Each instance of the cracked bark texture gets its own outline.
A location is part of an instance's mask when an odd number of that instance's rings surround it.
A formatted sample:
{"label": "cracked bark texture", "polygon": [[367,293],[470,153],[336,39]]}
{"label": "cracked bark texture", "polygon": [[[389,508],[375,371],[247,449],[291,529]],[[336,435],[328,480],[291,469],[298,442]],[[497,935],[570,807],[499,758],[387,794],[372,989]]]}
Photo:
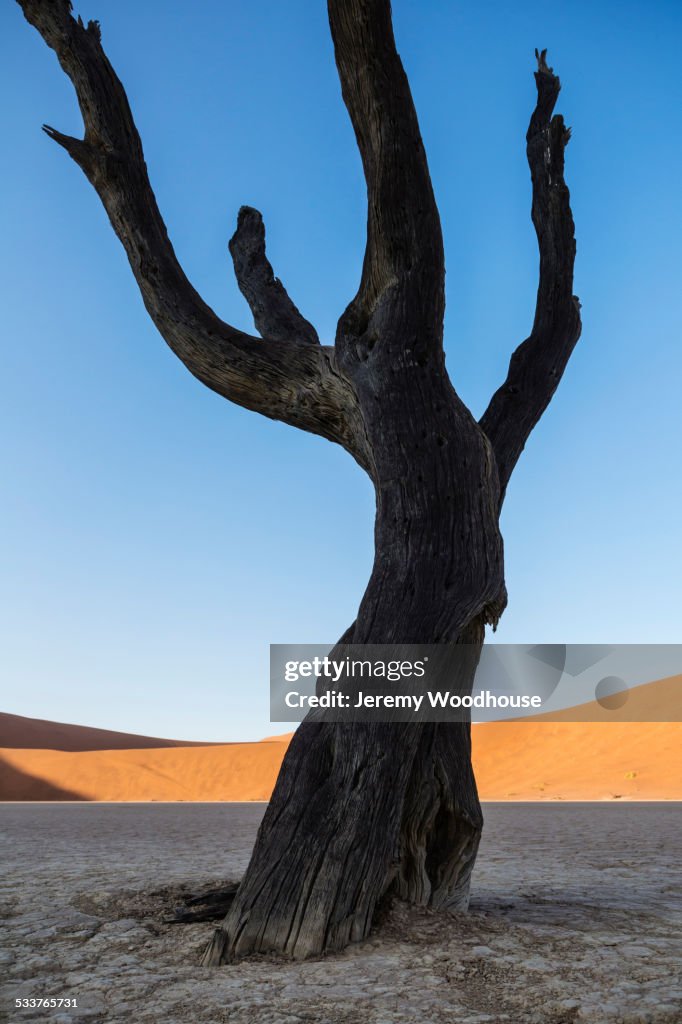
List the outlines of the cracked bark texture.
{"label": "cracked bark texture", "polygon": [[[261,337],[249,336],[219,319],[190,284],[177,260],[150,185],[140,138],[124,91],[103,50],[99,24],[74,18],[68,0],[18,0],[26,16],[55,54],[74,87],[86,128],[82,140],[44,129],[73,158],[97,192],[126,253],[148,312],[163,338],[194,376],[230,401],[341,444],[370,476],[376,492],[375,560],[355,621],[338,643],[424,643],[465,645],[472,657],[457,660],[457,688],[469,692],[487,624],[495,625],[507,604],[499,515],[509,478],[529,436],[553,396],[580,333],[579,303],[573,295],[574,228],[564,176],[564,152],[570,133],[554,110],[560,81],[537,50],[537,101],[526,137],[541,274],[531,335],[513,353],[508,374],[479,423],[461,401],[445,368],[443,348],[444,258],[440,222],[410,87],[395,46],[389,0],[328,0],[329,18],[342,94],[353,125],[367,184],[367,242],[359,290],[340,318],[334,346],[323,346],[278,279],[266,256],[264,225],[259,211],[243,206],[229,247],[238,281]],[[388,891],[417,904],[464,909],[483,821],[470,758],[468,724],[328,723],[310,720],[301,724],[288,750],[247,871],[230,911],[205,952],[206,965],[268,950],[303,959],[365,937],[380,900]]]}

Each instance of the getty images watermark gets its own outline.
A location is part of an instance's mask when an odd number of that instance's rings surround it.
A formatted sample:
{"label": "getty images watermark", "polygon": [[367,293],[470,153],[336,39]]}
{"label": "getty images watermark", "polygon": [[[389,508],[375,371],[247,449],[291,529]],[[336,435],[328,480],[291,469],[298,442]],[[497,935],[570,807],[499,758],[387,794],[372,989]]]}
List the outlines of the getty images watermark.
{"label": "getty images watermark", "polygon": [[485,645],[480,656],[477,648],[465,645],[270,645],[271,722],[296,722],[308,717],[330,721],[500,721],[531,717],[539,721],[682,721],[682,645]]}

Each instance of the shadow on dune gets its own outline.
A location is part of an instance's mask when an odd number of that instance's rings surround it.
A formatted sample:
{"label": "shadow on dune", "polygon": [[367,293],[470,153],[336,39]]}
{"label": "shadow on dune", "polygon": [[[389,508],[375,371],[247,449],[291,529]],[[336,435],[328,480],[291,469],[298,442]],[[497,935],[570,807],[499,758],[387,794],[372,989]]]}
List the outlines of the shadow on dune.
{"label": "shadow on dune", "polygon": [[0,757],[0,801],[83,801],[88,799],[84,795],[57,786],[48,781],[19,770]]}

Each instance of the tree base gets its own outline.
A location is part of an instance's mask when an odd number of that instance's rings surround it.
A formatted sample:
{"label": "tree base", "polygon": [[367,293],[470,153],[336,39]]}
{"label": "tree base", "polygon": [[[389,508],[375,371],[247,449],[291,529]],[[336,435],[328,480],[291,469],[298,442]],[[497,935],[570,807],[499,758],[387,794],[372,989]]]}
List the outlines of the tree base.
{"label": "tree base", "polygon": [[219,966],[228,962],[227,949],[229,940],[226,932],[221,928],[217,928],[214,932],[213,936],[209,944],[202,957],[201,966]]}
{"label": "tree base", "polygon": [[411,903],[461,911],[468,906],[470,881],[483,823],[470,762],[469,727],[464,724],[352,724],[304,723],[295,735],[286,756],[275,792],[259,830],[252,859],[230,911],[204,954],[202,965],[213,966],[258,953],[276,953],[291,959],[306,959],[339,950],[368,936],[381,898],[390,892]]}

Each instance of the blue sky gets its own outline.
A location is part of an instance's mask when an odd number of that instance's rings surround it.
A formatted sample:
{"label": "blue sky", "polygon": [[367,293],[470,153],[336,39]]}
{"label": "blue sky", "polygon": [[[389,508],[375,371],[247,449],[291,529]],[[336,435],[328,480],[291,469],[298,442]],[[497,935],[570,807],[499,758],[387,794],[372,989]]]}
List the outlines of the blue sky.
{"label": "blue sky", "polygon": [[[373,499],[369,483],[341,449],[229,405],[197,383],[165,347],[145,314],[127,263],[95,195],[74,163],[38,129],[43,122],[77,135],[81,124],[71,85],[17,6],[1,5],[4,156],[0,169],[3,367],[0,405],[4,500],[0,509],[0,608],[2,627],[0,706],[14,713],[192,739],[243,739],[268,735],[268,643],[333,642],[353,618],[371,566]],[[446,360],[457,389],[478,415],[504,376],[510,352],[529,333],[538,278],[524,137],[534,99],[533,48],[544,45],[564,85],[558,107],[574,130],[566,158],[578,239],[576,290],[583,304],[584,332],[559,392],[528,446],[510,486],[503,518],[510,604],[496,637],[505,642],[680,642],[681,505],[682,255],[682,78],[677,74],[682,8],[673,2],[462,3],[394,0],[397,42],[411,80],[443,223],[447,264]],[[253,204],[265,214],[270,258],[300,308],[327,342],[358,283],[364,243],[365,198],[360,162],[339,90],[323,0],[179,3],[94,0],[75,9],[102,22],[104,45],[128,92],[142,137],[153,184],[177,251],[192,281],[221,316],[252,331],[250,314],[234,283],[227,247],[241,203]]]}

